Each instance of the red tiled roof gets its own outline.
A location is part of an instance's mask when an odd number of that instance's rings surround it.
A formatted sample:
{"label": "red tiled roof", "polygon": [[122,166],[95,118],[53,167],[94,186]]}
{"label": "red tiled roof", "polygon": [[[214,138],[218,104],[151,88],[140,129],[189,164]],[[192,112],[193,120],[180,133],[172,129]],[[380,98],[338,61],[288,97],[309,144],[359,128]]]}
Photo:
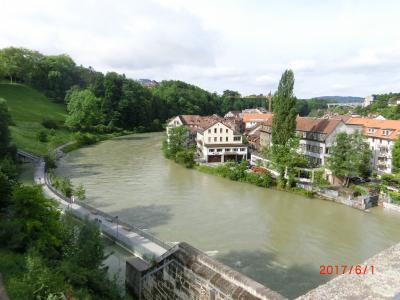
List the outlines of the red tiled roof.
{"label": "red tiled roof", "polygon": [[[382,120],[372,119],[366,118],[352,117],[345,123],[351,125],[363,125],[363,134],[369,137],[385,139],[393,140],[397,139],[397,138],[400,133],[400,120]],[[383,130],[389,130],[389,134],[384,136]],[[375,129],[374,132],[370,132],[367,128],[371,128]]]}

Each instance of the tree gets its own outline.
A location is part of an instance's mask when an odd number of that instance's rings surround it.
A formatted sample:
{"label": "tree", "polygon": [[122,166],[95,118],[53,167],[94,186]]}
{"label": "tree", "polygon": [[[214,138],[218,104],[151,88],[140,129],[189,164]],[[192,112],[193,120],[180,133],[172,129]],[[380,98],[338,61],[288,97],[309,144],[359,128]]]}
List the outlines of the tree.
{"label": "tree", "polygon": [[400,171],[400,140],[399,138],[397,139],[396,140],[392,150],[392,158],[393,172],[395,172],[396,173]]}
{"label": "tree", "polygon": [[102,124],[103,119],[103,115],[101,111],[101,103],[99,99],[95,97],[93,93],[89,90],[75,90],[69,95],[67,107],[68,115],[66,119],[66,125],[72,129],[75,130],[91,131],[98,125]]}
{"label": "tree", "polygon": [[13,184],[12,183],[6,175],[0,170],[0,214],[9,206],[11,198],[12,192],[12,188]]}
{"label": "tree", "polygon": [[8,109],[7,104],[5,100],[0,98],[0,159],[4,157],[8,152],[11,137],[10,136],[10,132],[8,127],[10,124],[11,118]]}
{"label": "tree", "polygon": [[167,158],[177,159],[176,158],[176,154],[181,151],[184,151],[188,146],[188,142],[189,134],[187,128],[184,126],[180,126],[175,128],[170,129],[167,142],[164,148],[164,153]]}
{"label": "tree", "polygon": [[40,187],[32,187],[23,186],[14,188],[12,198],[12,203],[9,209],[9,219],[11,224],[14,229],[8,238],[9,244],[12,248],[24,251],[30,247],[35,247],[39,252],[44,253],[50,258],[58,255],[61,246],[60,235],[61,230],[59,220],[59,213],[54,202],[45,198]]}
{"label": "tree", "polygon": [[370,175],[370,161],[372,153],[368,145],[364,140],[361,134],[358,131],[352,134],[348,134],[345,132],[338,133],[332,145],[329,150],[329,156],[326,163],[334,176],[345,178],[344,184],[347,185],[351,176],[360,176],[365,177]]}
{"label": "tree", "polygon": [[274,96],[274,115],[272,123],[272,156],[279,169],[280,177],[281,181],[284,182],[284,178],[285,168],[289,166],[291,159],[291,153],[293,153],[293,149],[297,149],[298,145],[294,140],[295,136],[296,122],[296,117],[297,113],[296,108],[296,99],[293,94],[294,82],[294,73],[290,70],[286,70],[282,75],[277,91]]}

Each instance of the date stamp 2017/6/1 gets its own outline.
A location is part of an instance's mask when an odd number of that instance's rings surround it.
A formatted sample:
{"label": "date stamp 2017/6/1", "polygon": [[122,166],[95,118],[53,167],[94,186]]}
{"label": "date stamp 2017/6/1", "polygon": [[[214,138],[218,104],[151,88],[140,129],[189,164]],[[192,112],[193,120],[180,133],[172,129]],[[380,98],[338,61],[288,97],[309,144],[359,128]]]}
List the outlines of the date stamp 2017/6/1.
{"label": "date stamp 2017/6/1", "polygon": [[331,275],[352,274],[361,275],[370,274],[374,274],[375,270],[374,265],[321,265],[320,268],[320,275]]}

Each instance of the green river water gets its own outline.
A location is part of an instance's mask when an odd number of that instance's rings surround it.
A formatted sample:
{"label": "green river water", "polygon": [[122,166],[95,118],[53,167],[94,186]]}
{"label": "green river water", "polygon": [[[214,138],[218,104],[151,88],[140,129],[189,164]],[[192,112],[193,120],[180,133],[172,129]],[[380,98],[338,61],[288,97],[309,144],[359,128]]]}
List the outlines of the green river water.
{"label": "green river water", "polygon": [[[164,240],[172,242],[185,241],[206,252],[215,258],[289,298],[293,298],[329,280],[329,276],[319,274],[319,265],[355,264],[360,263],[384,249],[400,241],[400,214],[377,208],[364,212],[342,205],[318,199],[311,199],[296,195],[236,182],[188,169],[164,158],[160,149],[164,133],[150,133],[121,137],[69,153],[59,161],[58,175],[70,177],[75,184],[82,183],[86,189],[88,203],[127,222],[142,227]],[[120,253],[108,261],[117,269],[124,261],[125,253]]]}

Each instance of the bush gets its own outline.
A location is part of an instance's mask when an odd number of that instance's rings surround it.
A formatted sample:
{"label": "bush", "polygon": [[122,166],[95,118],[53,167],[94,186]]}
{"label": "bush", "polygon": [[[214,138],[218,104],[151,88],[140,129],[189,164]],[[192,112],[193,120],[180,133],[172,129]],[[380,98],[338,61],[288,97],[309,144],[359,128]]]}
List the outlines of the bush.
{"label": "bush", "polygon": [[97,143],[99,140],[97,136],[89,133],[84,133],[78,132],[75,136],[76,141],[79,146],[83,146],[90,145]]}
{"label": "bush", "polygon": [[180,164],[185,165],[185,167],[190,168],[192,168],[194,165],[194,151],[192,150],[183,150],[185,151],[180,151],[176,153],[175,161]]}
{"label": "bush", "polygon": [[38,139],[40,142],[44,142],[43,143],[48,141],[48,139],[47,132],[44,130],[40,130],[38,133]]}
{"label": "bush", "polygon": [[400,193],[391,191],[388,192],[388,193],[392,201],[397,204],[400,204]]}
{"label": "bush", "polygon": [[43,119],[42,123],[41,121],[42,126],[48,129],[58,129],[60,127],[57,121],[52,119]]}
{"label": "bush", "polygon": [[56,161],[53,155],[48,155],[44,156],[45,165],[45,169],[46,171],[50,170],[55,169],[57,168]]}

